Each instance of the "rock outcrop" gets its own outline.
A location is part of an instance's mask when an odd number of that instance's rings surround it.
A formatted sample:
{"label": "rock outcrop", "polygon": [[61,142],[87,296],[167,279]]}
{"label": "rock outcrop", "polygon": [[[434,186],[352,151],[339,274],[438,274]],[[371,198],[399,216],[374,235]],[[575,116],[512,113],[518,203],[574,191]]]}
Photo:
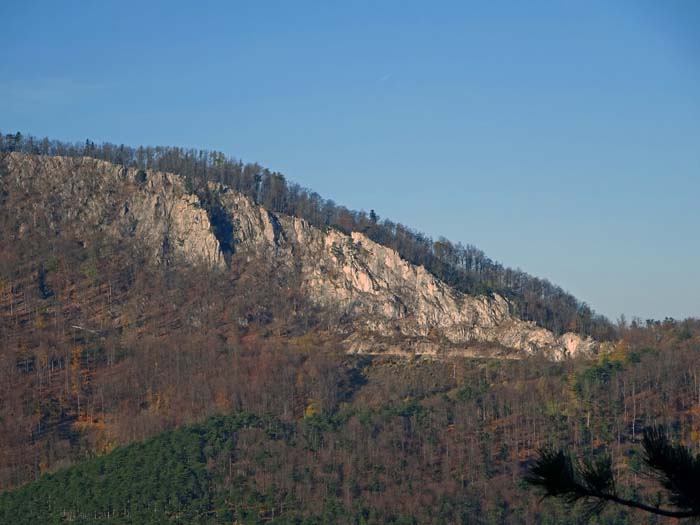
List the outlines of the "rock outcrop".
{"label": "rock outcrop", "polygon": [[[529,353],[541,351],[555,358],[594,350],[595,342],[571,333],[558,337],[549,331],[510,315],[508,301],[499,295],[473,297],[454,290],[421,267],[409,264],[393,250],[374,242],[358,231],[348,235],[333,228],[319,229],[299,218],[274,214],[221,184],[210,184],[208,194],[222,213],[233,238],[226,240],[228,248],[239,253],[235,265],[249,257],[274,261],[297,272],[306,297],[318,306],[336,311],[347,321],[337,328],[350,352],[392,351],[439,354],[443,352],[469,352],[478,345]],[[99,160],[13,155],[8,158],[9,176],[18,187],[41,198],[51,227],[57,230],[67,226],[87,232],[102,231],[107,235],[134,235],[157,263],[175,258],[211,269],[226,270],[227,262],[222,253],[222,239],[217,237],[211,214],[177,175],[123,168]]]}
{"label": "rock outcrop", "polygon": [[[29,196],[25,204],[34,208],[28,212],[34,217],[33,225],[38,220],[46,221],[49,230],[57,232],[68,229],[84,233],[86,239],[97,231],[114,236],[132,236],[139,240],[154,261],[161,262],[170,258],[181,258],[192,263],[222,268],[224,263],[218,240],[213,233],[211,223],[197,196],[187,192],[182,179],[174,174],[140,171],[89,158],[76,159],[70,158],[10,154],[6,160],[12,185]],[[18,224],[20,236],[32,224]],[[16,215],[21,216],[24,210],[18,209]]]}
{"label": "rock outcrop", "polygon": [[[347,340],[349,350],[359,352],[370,352],[382,346],[375,337],[396,339],[397,334],[404,338],[403,343],[418,352],[435,354],[448,349],[464,349],[476,342],[494,343],[500,346],[527,352],[544,351],[554,357],[587,352],[594,348],[594,342],[569,332],[559,338],[549,331],[510,315],[508,301],[499,295],[474,297],[458,292],[436,278],[422,267],[408,264],[396,251],[376,243],[357,231],[347,235],[335,229],[319,230],[300,218],[275,215],[252,203],[246,198],[219,185],[211,188],[222,196],[222,202],[234,220],[238,249],[277,258],[300,267],[303,285],[314,302],[325,307],[341,307],[344,315],[352,319],[352,334]],[[358,329],[364,335],[358,338]]]}

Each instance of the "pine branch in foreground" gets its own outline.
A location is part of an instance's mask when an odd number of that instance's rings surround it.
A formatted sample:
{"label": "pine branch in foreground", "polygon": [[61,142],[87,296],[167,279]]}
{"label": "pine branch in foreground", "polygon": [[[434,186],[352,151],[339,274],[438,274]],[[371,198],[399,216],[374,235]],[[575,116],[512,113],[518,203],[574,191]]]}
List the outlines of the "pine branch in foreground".
{"label": "pine branch in foreground", "polygon": [[659,482],[669,492],[669,501],[678,508],[667,509],[620,497],[617,492],[615,479],[610,456],[605,456],[595,461],[590,459],[574,460],[565,450],[542,449],[524,481],[543,490],[545,497],[560,498],[572,505],[578,502],[592,503],[597,510],[607,503],[612,503],[667,517],[678,518],[700,517],[700,455],[693,455],[686,446],[670,443],[664,427],[653,427],[645,430],[642,443],[644,448],[644,461],[654,471]]}

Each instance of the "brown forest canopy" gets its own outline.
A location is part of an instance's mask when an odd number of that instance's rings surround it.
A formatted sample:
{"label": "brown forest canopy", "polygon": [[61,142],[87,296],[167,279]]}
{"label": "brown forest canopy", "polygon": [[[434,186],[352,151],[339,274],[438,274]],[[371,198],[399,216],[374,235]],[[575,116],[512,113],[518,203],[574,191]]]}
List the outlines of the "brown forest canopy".
{"label": "brown forest canopy", "polygon": [[283,174],[271,171],[255,163],[245,163],[220,152],[172,147],[131,147],[107,143],[97,144],[89,140],[74,144],[19,134],[4,134],[0,132],[0,150],[2,154],[15,151],[30,154],[53,155],[73,157],[91,157],[130,167],[176,173],[183,177],[194,191],[210,181],[226,184],[272,211],[299,217],[318,227],[334,226],[344,232],[361,231],[376,242],[394,249],[409,262],[423,266],[437,277],[460,291],[475,295],[497,292],[510,299],[515,315],[549,329],[558,334],[569,331],[590,335],[599,340],[609,340],[615,337],[615,328],[606,317],[597,314],[586,304],[547,280],[532,276],[520,270],[506,267],[486,256],[484,252],[471,245],[455,244],[442,237],[436,240],[399,223],[380,218],[375,212],[350,210],[286,179]]}

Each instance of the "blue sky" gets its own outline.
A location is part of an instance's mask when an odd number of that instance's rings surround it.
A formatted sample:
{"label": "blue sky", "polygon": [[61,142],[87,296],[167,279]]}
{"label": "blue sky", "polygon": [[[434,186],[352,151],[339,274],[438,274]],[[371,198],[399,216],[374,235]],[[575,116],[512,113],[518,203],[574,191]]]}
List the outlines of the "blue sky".
{"label": "blue sky", "polygon": [[217,149],[249,161],[258,162],[348,207],[371,210],[433,235],[473,244],[500,262],[552,280],[608,316],[670,317],[700,316],[700,3],[692,0],[598,2],[594,1],[471,2],[20,2],[0,4],[0,129],[68,140],[105,140],[125,144],[178,145]]}

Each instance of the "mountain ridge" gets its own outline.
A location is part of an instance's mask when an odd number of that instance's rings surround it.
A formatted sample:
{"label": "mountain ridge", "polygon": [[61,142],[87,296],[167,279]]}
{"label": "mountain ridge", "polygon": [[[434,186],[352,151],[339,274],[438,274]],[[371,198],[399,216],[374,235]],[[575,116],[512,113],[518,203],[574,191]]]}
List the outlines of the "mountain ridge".
{"label": "mountain ridge", "polygon": [[[353,231],[363,232],[374,241],[395,250],[410,263],[423,266],[432,274],[459,291],[472,295],[497,293],[507,298],[518,317],[535,322],[559,335],[569,331],[591,336],[601,342],[617,338],[617,329],[604,317],[595,313],[588,305],[547,280],[532,276],[520,270],[509,268],[489,258],[479,249],[471,245],[455,244],[441,236],[436,240],[409,227],[378,216],[372,209],[369,213],[348,209],[286,179],[283,174],[269,170],[258,164],[246,164],[221,152],[173,147],[131,147],[107,143],[97,144],[89,140],[84,143],[69,143],[21,135],[0,133],[0,151],[65,156],[76,158],[88,157],[111,162],[120,166],[180,174],[188,187],[206,194],[208,182],[221,182],[271,211],[304,219],[318,228],[334,227],[349,235]],[[230,255],[232,244],[226,243],[226,255]]]}
{"label": "mountain ridge", "polygon": [[[314,304],[339,313],[339,319],[346,318],[346,326],[340,325],[340,332],[346,334],[345,347],[352,352],[370,352],[388,348],[381,340],[394,340],[390,348],[404,347],[405,352],[438,355],[445,350],[466,351],[472,343],[486,343],[527,352],[542,351],[555,358],[595,350],[595,343],[570,332],[558,337],[545,329],[511,315],[508,300],[497,294],[474,297],[457,291],[435,277],[423,267],[410,264],[394,250],[376,243],[360,232],[345,233],[330,227],[323,231],[296,217],[274,213],[221,183],[208,182],[205,198],[187,190],[186,181],[176,174],[122,167],[92,158],[75,159],[64,157],[28,156],[12,152],[8,157],[10,179],[24,192],[44,194],[49,229],[57,231],[64,227],[98,229],[111,236],[134,236],[155,262],[167,264],[172,257],[222,270],[227,268],[225,244],[229,243],[231,251],[250,253],[258,259],[267,259],[299,273],[299,284]],[[19,225],[19,235],[27,225]]]}

